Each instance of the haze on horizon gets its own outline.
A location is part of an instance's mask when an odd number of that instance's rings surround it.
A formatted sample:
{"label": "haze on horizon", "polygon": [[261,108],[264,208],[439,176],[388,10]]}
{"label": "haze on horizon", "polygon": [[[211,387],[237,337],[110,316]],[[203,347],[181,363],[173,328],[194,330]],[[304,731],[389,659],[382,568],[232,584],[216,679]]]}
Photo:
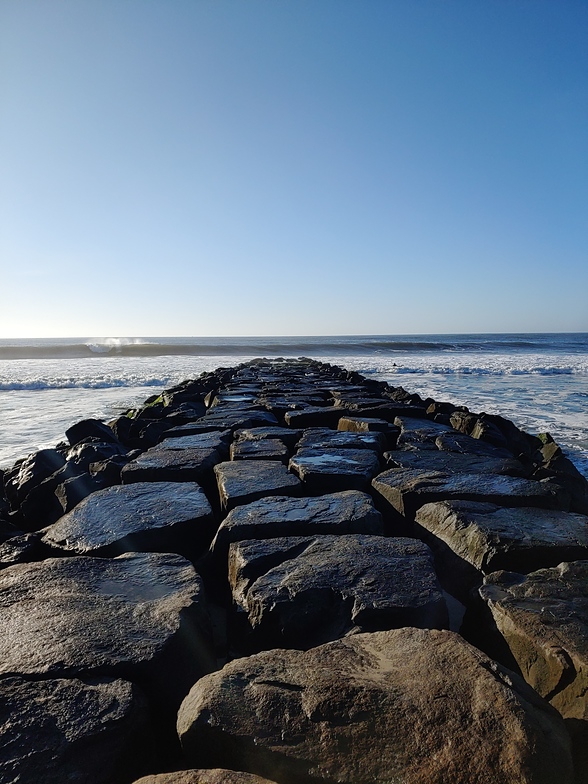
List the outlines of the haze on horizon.
{"label": "haze on horizon", "polygon": [[429,0],[246,0],[4,0],[0,5],[0,337],[347,335],[588,331],[588,46],[588,6],[580,0],[517,0],[479,3]]}

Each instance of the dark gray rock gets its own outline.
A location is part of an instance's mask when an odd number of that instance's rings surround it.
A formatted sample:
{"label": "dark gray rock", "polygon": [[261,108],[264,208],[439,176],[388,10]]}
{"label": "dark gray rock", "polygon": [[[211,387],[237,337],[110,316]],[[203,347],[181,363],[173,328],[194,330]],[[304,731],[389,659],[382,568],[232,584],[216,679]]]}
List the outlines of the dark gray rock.
{"label": "dark gray rock", "polygon": [[259,439],[257,440],[242,440],[234,442],[231,446],[230,451],[230,460],[254,459],[259,460],[275,460],[287,464],[290,452],[283,442],[277,439]]}
{"label": "dark gray rock", "polygon": [[467,596],[471,588],[480,585],[485,574],[502,569],[526,573],[544,567],[554,566],[566,560],[588,559],[588,517],[563,511],[523,507],[519,508],[506,508],[494,505],[464,501],[443,501],[424,505],[418,510],[415,517],[421,536],[434,551],[437,570],[443,584],[457,596]]}
{"label": "dark gray rock", "polygon": [[298,428],[323,427],[330,428],[336,428],[339,420],[346,412],[345,408],[332,406],[310,406],[298,411],[287,411],[284,415],[284,420],[289,427]]}
{"label": "dark gray rock", "polygon": [[135,782],[133,784],[276,784],[270,780],[245,772],[216,768],[214,769],[199,769],[185,770],[146,776]]}
{"label": "dark gray rock", "polygon": [[[212,481],[212,472],[215,465],[223,460],[223,455],[213,447],[178,448],[168,446],[165,442],[148,450],[124,466],[120,473],[123,484],[139,482],[197,482],[206,486]],[[167,439],[171,444],[183,439]]]}
{"label": "dark gray rock", "polygon": [[223,429],[229,429],[233,432],[239,429],[251,428],[268,426],[279,424],[276,418],[270,411],[262,411],[254,410],[250,411],[234,410],[224,410],[219,407],[211,410],[199,421],[208,426],[214,425],[215,427]]}
{"label": "dark gray rock", "polygon": [[487,456],[488,457],[513,459],[513,454],[508,449],[495,446],[471,437],[471,436],[453,431],[439,435],[435,440],[435,444],[439,450],[444,451],[461,453],[465,455]]}
{"label": "dark gray rock", "polygon": [[361,534],[384,535],[382,516],[375,508],[371,499],[367,494],[351,490],[314,497],[291,498],[284,496],[270,497],[233,509],[221,524],[211,546],[212,552],[226,562],[229,544],[235,541],[324,534]]}
{"label": "dark gray rock", "polygon": [[122,444],[109,426],[100,420],[94,419],[86,419],[77,423],[64,432],[70,445],[74,446],[85,440],[94,438],[101,442],[110,443],[122,449]]}
{"label": "dark gray rock", "polygon": [[61,506],[64,513],[71,511],[79,503],[90,495],[104,488],[101,474],[93,475],[85,472],[78,476],[72,477],[57,486],[55,490],[55,495]]}
{"label": "dark gray rock", "polygon": [[45,449],[32,454],[19,463],[13,468],[4,472],[4,488],[6,497],[12,510],[16,510],[32,490],[65,465],[66,461],[62,453],[54,449]]}
{"label": "dark gray rock", "polygon": [[295,472],[310,490],[325,493],[348,489],[361,490],[366,490],[369,486],[371,478],[380,470],[380,462],[376,453],[369,449],[361,449],[345,448],[313,449],[299,449],[291,459],[289,465],[290,469]]}
{"label": "dark gray rock", "polygon": [[500,474],[523,477],[527,475],[527,471],[523,465],[511,455],[509,458],[460,453],[460,452],[425,449],[412,449],[407,448],[389,452],[388,466],[392,468],[417,469],[423,469],[454,474],[463,473]]}
{"label": "dark gray rock", "polygon": [[326,428],[310,428],[305,430],[298,443],[298,449],[316,449],[320,450],[331,449],[370,449],[381,456],[387,445],[385,437],[379,432],[360,432],[336,431]]}
{"label": "dark gray rock", "polygon": [[479,474],[469,473],[457,474],[415,469],[392,469],[382,473],[372,481],[373,488],[381,496],[398,512],[412,520],[418,508],[428,503],[447,500],[464,500],[496,504],[509,507],[527,506],[541,508],[566,510],[569,506],[569,498],[563,489],[551,484],[515,477],[493,474]]}
{"label": "dark gray rock", "polygon": [[189,562],[177,555],[127,554],[114,559],[74,557],[13,566],[0,572],[0,623],[4,631],[0,639],[0,676],[19,675],[29,679],[112,676],[140,683],[150,696],[172,711],[193,682],[216,666],[211,651],[209,620],[204,603],[201,580]]}
{"label": "dark gray rock", "polygon": [[188,448],[213,448],[218,450],[222,454],[228,454],[228,449],[232,439],[232,435],[231,430],[214,430],[189,432],[191,425],[179,427],[165,432],[160,442],[161,448],[183,449]]}
{"label": "dark gray rock", "polygon": [[404,628],[390,631],[355,635],[307,651],[273,650],[234,661],[196,683],[178,713],[178,731],[188,762],[199,767],[227,766],[271,777],[284,784],[390,784],[394,782],[425,784],[572,784],[574,779],[568,736],[560,715],[519,677],[500,666],[452,632]]}
{"label": "dark gray rock", "polygon": [[16,677],[0,679],[0,725],[2,729],[2,742],[0,746],[0,781],[22,784],[63,784],[68,781],[83,784],[120,784],[145,771],[149,756],[148,752],[149,732],[146,700],[137,686],[123,680],[103,679],[92,681],[53,679],[35,682]]}
{"label": "dark gray rock", "polygon": [[43,542],[49,546],[81,555],[115,556],[129,551],[176,552],[192,558],[209,542],[214,532],[214,521],[210,505],[201,488],[196,483],[144,482],[107,488],[82,501],[76,508],[44,531]]}
{"label": "dark gray rock", "polygon": [[393,434],[397,436],[401,430],[397,426],[393,425],[385,419],[381,418],[374,418],[359,416],[343,416],[338,423],[338,430],[342,431],[366,433],[367,432],[379,432],[388,435]]}
{"label": "dark gray rock", "polygon": [[235,542],[229,548],[229,579],[234,603],[246,613],[252,632],[250,643],[258,648],[287,647],[306,649],[354,632],[382,630],[404,626],[427,628],[444,628],[448,622],[447,610],[433,566],[432,553],[426,545],[413,539],[350,534],[337,536],[293,537]]}
{"label": "dark gray rock", "polygon": [[397,441],[399,447],[404,446],[411,446],[415,448],[436,450],[437,446],[435,442],[440,435],[453,434],[454,430],[451,427],[425,419],[412,418],[403,416],[397,416],[394,423],[400,428],[400,434]]}
{"label": "dark gray rock", "polygon": [[302,430],[297,430],[289,428],[273,427],[267,427],[247,428],[235,431],[235,439],[238,441],[244,440],[251,441],[267,439],[278,439],[284,443],[289,449],[293,449],[302,434]]}
{"label": "dark gray rock", "polygon": [[0,569],[18,564],[41,560],[49,555],[46,547],[42,544],[40,532],[29,532],[20,534],[6,540],[0,544]]}
{"label": "dark gray rock", "polygon": [[300,480],[288,471],[285,466],[276,461],[258,460],[242,460],[219,463],[214,470],[216,475],[221,507],[228,512],[236,506],[250,503],[264,497],[282,495],[294,496],[300,494],[301,486]]}

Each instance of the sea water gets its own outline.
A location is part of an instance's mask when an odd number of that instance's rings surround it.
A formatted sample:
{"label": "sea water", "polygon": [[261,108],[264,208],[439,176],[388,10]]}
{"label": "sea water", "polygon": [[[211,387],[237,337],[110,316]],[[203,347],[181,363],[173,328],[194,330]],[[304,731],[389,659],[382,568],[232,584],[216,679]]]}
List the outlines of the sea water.
{"label": "sea water", "polygon": [[69,426],[82,418],[96,417],[106,421],[165,388],[221,366],[229,367],[256,357],[309,357],[337,364],[426,397],[467,406],[471,411],[501,414],[529,433],[550,432],[578,467],[588,478],[588,333],[569,334],[517,334],[254,338],[144,338],[0,340],[0,466],[5,468],[32,451],[57,444]]}

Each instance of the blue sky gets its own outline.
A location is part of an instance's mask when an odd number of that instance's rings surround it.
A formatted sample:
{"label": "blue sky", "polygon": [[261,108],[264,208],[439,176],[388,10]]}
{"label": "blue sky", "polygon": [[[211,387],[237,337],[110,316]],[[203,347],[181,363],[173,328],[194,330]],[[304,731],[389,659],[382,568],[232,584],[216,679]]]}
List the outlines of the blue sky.
{"label": "blue sky", "polygon": [[124,335],[279,335],[542,331],[588,331],[588,5],[570,0],[124,0],[2,0],[0,14],[0,337]]}

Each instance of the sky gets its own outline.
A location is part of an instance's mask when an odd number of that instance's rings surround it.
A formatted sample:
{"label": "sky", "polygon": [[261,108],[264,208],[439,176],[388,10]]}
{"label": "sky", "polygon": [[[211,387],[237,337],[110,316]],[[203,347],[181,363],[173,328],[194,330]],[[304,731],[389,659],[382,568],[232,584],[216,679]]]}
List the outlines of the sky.
{"label": "sky", "polygon": [[301,335],[588,331],[588,4],[583,0],[3,0],[0,4],[0,337]]}

